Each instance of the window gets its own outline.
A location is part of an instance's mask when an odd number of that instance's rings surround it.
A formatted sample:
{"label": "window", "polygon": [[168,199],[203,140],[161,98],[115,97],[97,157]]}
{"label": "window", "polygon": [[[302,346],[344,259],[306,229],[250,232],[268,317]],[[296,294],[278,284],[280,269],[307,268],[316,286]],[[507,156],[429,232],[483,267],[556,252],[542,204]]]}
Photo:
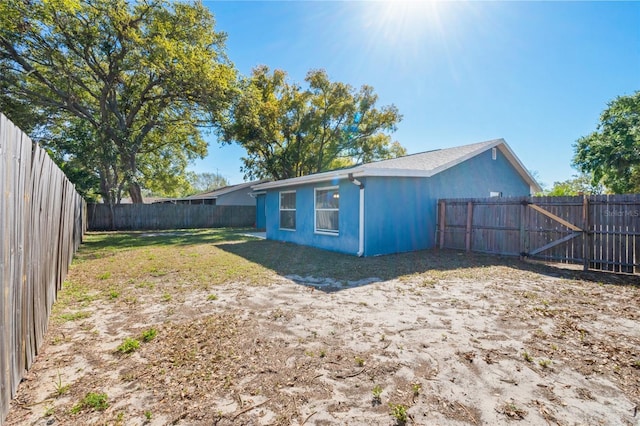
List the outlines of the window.
{"label": "window", "polygon": [[325,233],[338,234],[339,216],[339,192],[338,187],[315,189],[315,232]]}
{"label": "window", "polygon": [[492,149],[492,160],[496,160],[497,158],[497,148],[495,147],[493,148]]}
{"label": "window", "polygon": [[490,192],[490,196],[491,198],[498,197],[502,197],[502,192],[492,191]]}
{"label": "window", "polygon": [[280,229],[292,230],[296,229],[296,191],[288,191],[286,192],[280,192]]}

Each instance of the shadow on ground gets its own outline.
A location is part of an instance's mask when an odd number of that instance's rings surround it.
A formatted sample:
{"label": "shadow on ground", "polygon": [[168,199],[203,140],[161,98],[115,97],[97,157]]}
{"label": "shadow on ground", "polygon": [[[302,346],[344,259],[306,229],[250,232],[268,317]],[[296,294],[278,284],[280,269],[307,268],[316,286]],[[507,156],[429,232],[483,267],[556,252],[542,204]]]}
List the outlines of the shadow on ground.
{"label": "shadow on ground", "polygon": [[575,266],[553,265],[537,262],[523,261],[514,257],[497,256],[448,250],[430,250],[374,257],[359,258],[351,255],[342,254],[299,245],[268,240],[248,240],[231,243],[217,243],[216,247],[244,258],[274,271],[301,284],[311,286],[323,291],[329,292],[368,284],[374,281],[391,279],[430,272],[439,272],[469,274],[482,273],[483,268],[500,266],[560,278],[582,280],[615,285],[640,285],[640,277],[591,271],[575,270]]}
{"label": "shadow on ground", "polygon": [[214,244],[222,242],[245,241],[249,238],[245,233],[255,231],[255,228],[216,228],[214,229],[190,229],[135,231],[103,231],[86,233],[91,238],[85,238],[82,244],[82,249],[75,256],[79,261],[88,258],[102,257],[106,254],[120,250],[125,250],[143,247],[164,246],[183,246],[203,244]]}

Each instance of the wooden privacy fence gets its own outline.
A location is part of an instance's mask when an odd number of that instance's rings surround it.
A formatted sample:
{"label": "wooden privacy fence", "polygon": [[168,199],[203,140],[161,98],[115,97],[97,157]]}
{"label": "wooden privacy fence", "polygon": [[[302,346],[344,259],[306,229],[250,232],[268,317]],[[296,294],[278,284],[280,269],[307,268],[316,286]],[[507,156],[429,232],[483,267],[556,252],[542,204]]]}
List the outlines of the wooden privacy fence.
{"label": "wooden privacy fence", "polygon": [[210,228],[223,227],[249,227],[255,225],[256,217],[256,206],[199,205],[177,204],[124,204],[112,206],[113,210],[106,204],[88,204],[88,210],[89,230],[143,230],[176,229]]}
{"label": "wooden privacy fence", "polygon": [[630,195],[605,195],[562,197],[529,197],[470,199],[443,199],[438,201],[438,218],[436,242],[438,247],[505,255],[511,255],[565,263],[583,264],[585,270],[589,269],[633,274],[640,273],[640,194]]}
{"label": "wooden privacy fence", "polygon": [[31,366],[43,341],[52,305],[61,286],[75,251],[82,241],[84,202],[72,185],[43,149],[37,146],[4,116],[0,114],[0,426],[4,423],[12,399],[24,374]]}

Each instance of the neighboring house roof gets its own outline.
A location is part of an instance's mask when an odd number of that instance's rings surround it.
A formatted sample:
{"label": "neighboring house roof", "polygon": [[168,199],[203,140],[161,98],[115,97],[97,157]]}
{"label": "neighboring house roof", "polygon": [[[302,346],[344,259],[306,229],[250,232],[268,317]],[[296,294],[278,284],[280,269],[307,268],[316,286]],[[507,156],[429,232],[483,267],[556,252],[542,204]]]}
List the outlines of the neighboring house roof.
{"label": "neighboring house roof", "polygon": [[[143,197],[143,203],[146,204],[150,204],[155,203],[166,199],[159,197],[145,197],[147,196]],[[132,201],[130,197],[126,197],[121,199],[120,204],[132,204]]]}
{"label": "neighboring house roof", "polygon": [[363,164],[349,168],[319,173],[295,178],[263,183],[252,186],[253,190],[262,190],[300,184],[328,181],[338,178],[346,178],[350,173],[353,177],[378,176],[415,177],[430,177],[457,165],[490,149],[496,147],[504,154],[507,159],[529,185],[535,193],[542,189],[502,138],[488,141],[456,147],[429,151],[386,160]]}
{"label": "neighboring house roof", "polygon": [[240,190],[245,189],[250,190],[252,186],[266,182],[269,180],[259,180],[261,181],[256,181],[241,183],[242,184],[230,185],[225,187],[210,191],[192,195],[183,199],[189,200],[200,199],[214,199],[226,194]]}
{"label": "neighboring house roof", "polygon": [[177,198],[171,198],[159,199],[154,202],[171,202],[193,200],[216,199],[221,196],[240,190],[247,189],[249,194],[251,191],[251,187],[261,183],[268,182],[268,180],[262,180],[258,181],[255,181],[232,185],[227,186],[210,191],[205,192],[192,195],[187,197]]}

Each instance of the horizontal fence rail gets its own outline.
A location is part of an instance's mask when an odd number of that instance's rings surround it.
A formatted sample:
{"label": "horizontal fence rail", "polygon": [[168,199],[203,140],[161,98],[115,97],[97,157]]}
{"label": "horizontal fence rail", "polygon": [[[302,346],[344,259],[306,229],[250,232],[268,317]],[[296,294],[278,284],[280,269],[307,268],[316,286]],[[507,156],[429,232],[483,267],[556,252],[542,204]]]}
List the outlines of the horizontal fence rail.
{"label": "horizontal fence rail", "polygon": [[103,204],[88,204],[88,210],[89,230],[95,231],[114,230],[144,230],[177,229],[211,228],[226,227],[248,227],[255,226],[256,218],[256,206],[198,205],[174,204],[124,204],[111,206]]}
{"label": "horizontal fence rail", "polygon": [[21,380],[32,364],[43,342],[52,305],[67,273],[74,253],[80,244],[84,233],[86,205],[71,183],[43,149],[33,144],[31,140],[2,114],[0,114],[0,425],[3,424]]}
{"label": "horizontal fence rail", "polygon": [[589,269],[634,274],[640,273],[640,194],[625,195],[601,195],[566,197],[528,197],[469,199],[443,199],[438,201],[437,247],[460,249],[470,251],[526,257],[563,263],[582,264],[585,270]]}

